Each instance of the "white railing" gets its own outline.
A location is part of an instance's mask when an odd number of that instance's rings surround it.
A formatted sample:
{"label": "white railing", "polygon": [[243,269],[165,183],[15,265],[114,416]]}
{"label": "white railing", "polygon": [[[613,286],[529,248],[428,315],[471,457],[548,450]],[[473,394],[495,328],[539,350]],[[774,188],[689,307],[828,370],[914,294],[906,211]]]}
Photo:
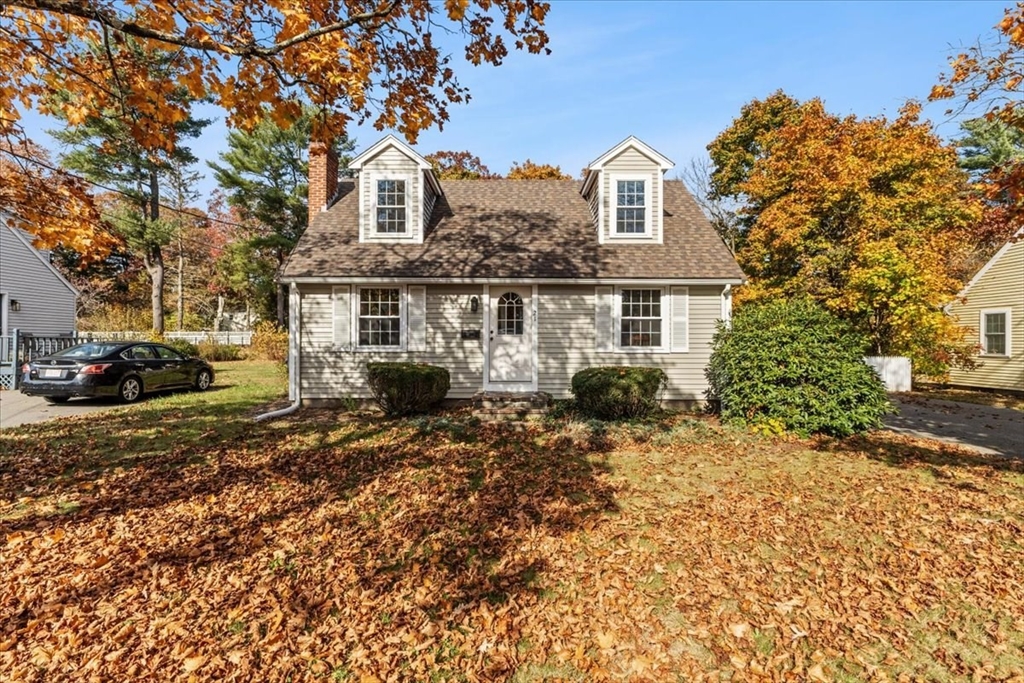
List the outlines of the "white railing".
{"label": "white railing", "polygon": [[[169,340],[182,339],[194,344],[206,341],[212,341],[218,344],[247,346],[251,345],[252,331],[171,331],[165,332],[164,337]],[[79,337],[85,339],[102,339],[116,341],[148,340],[152,333],[148,331],[79,331]]]}
{"label": "white railing", "polygon": [[912,391],[912,367],[910,358],[895,356],[864,357],[865,362],[873,368],[885,386],[886,390],[892,392],[901,392]]}

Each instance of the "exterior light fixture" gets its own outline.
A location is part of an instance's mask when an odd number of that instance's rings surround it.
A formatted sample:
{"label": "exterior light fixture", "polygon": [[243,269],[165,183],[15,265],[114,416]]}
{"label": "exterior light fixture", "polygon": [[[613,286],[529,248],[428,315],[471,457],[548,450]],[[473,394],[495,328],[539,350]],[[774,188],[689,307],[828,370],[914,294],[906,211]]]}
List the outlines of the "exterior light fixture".
{"label": "exterior light fixture", "polygon": [[475,313],[479,311],[479,298],[476,296],[472,296],[470,302],[471,312]]}
{"label": "exterior light fixture", "polygon": [[12,312],[20,312],[21,308],[21,304],[19,300],[11,299],[9,303],[9,307]]}

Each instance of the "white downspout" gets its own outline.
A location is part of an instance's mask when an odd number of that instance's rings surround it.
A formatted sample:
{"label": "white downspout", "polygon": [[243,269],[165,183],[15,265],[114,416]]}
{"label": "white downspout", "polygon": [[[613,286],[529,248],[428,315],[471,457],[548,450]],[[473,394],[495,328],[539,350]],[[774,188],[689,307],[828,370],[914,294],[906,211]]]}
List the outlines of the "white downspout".
{"label": "white downspout", "polygon": [[290,286],[289,317],[289,397],[293,403],[285,408],[258,415],[254,420],[258,422],[285,416],[295,412],[301,405],[300,359],[301,301],[297,284],[293,282]]}

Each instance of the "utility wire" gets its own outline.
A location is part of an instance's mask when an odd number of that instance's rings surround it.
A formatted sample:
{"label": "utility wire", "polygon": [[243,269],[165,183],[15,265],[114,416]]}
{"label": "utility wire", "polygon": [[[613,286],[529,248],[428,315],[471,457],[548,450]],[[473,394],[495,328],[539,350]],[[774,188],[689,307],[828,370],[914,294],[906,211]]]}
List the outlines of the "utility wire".
{"label": "utility wire", "polygon": [[[128,197],[134,198],[131,194],[122,190],[104,185],[38,160],[7,149],[0,148],[0,152],[57,173],[73,178],[104,190]],[[159,202],[160,207],[173,212],[190,216],[198,219],[249,230],[254,228],[250,226],[209,216],[182,209],[178,209]]]}

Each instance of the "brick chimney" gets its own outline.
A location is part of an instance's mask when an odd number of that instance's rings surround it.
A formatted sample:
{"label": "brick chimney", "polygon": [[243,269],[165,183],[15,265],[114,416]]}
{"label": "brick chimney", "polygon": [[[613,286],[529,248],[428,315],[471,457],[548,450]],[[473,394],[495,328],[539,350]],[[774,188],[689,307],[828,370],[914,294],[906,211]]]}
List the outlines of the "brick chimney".
{"label": "brick chimney", "polygon": [[338,156],[333,146],[322,142],[314,142],[310,144],[309,150],[308,179],[308,200],[309,222],[311,223],[316,215],[327,208],[329,203],[336,196],[338,185]]}

